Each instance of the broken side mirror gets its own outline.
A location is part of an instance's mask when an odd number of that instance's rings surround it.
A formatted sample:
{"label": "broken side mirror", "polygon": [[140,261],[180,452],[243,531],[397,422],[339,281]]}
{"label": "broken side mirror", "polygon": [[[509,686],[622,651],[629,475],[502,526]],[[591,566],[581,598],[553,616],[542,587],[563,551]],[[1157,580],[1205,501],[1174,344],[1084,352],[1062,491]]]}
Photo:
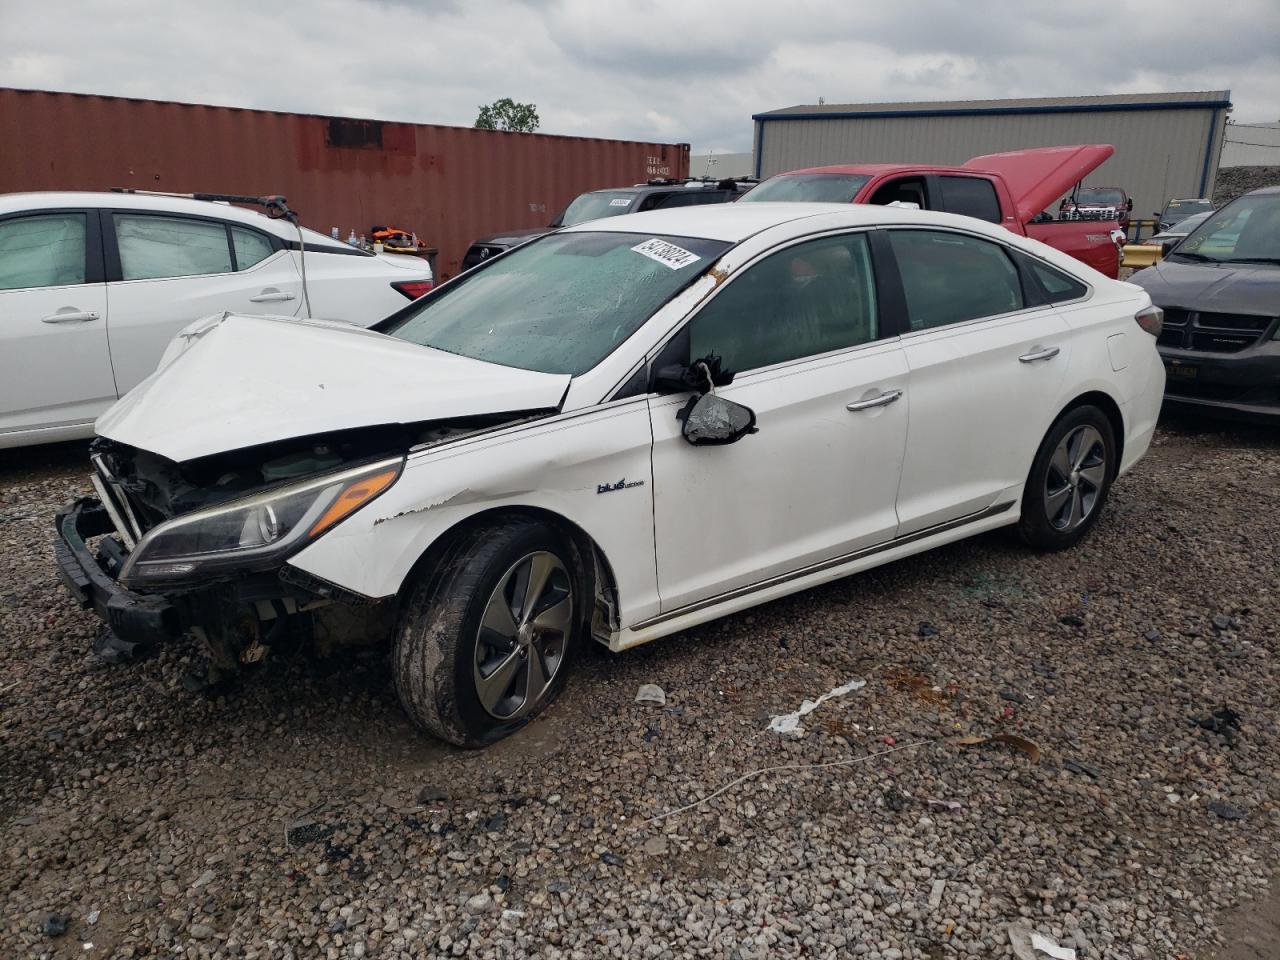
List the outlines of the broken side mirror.
{"label": "broken side mirror", "polygon": [[1126,210],[1132,211],[1134,207],[1134,201],[1130,197],[1126,203]]}
{"label": "broken side mirror", "polygon": [[665,393],[676,393],[690,391],[706,393],[716,387],[729,385],[733,380],[735,375],[733,371],[723,369],[722,358],[713,354],[686,364],[679,363],[661,366],[656,369],[653,376],[653,387],[655,391]]}
{"label": "broken side mirror", "polygon": [[754,410],[709,392],[691,398],[676,416],[682,423],[682,434],[686,441],[694,445],[720,445],[732,443],[749,433],[756,432],[756,418]]}

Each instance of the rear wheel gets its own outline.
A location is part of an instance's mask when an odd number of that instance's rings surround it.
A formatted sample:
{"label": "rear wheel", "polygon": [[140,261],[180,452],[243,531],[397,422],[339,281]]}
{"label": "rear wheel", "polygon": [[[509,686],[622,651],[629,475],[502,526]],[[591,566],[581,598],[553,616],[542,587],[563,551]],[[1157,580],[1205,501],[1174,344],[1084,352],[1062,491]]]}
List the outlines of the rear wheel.
{"label": "rear wheel", "polygon": [[1060,550],[1074,545],[1091,529],[1101,513],[1115,473],[1115,441],[1110,421],[1098,407],[1087,405],[1070,409],[1056,421],[1043,440],[1035,458],[1023,493],[1021,518],[1018,529],[1023,540],[1033,547],[1044,550]]}
{"label": "rear wheel", "polygon": [[406,712],[425,730],[458,746],[477,747],[491,743],[521,728],[546,707],[561,691],[585,630],[586,589],[571,544],[556,528],[540,521],[519,519],[466,532],[411,587],[396,636],[394,655],[395,683]]}

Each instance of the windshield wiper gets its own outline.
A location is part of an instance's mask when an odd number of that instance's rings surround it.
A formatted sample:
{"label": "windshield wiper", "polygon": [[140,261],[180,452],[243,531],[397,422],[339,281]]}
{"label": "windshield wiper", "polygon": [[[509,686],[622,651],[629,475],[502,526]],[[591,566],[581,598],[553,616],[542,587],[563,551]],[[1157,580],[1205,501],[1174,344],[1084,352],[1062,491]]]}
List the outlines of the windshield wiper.
{"label": "windshield wiper", "polygon": [[1229,258],[1219,261],[1225,263],[1251,263],[1280,264],[1280,257],[1240,257],[1238,258]]}
{"label": "windshield wiper", "polygon": [[1199,253],[1175,250],[1169,254],[1169,257],[1179,257],[1200,262],[1207,262],[1216,263],[1223,262],[1216,258],[1210,257]]}

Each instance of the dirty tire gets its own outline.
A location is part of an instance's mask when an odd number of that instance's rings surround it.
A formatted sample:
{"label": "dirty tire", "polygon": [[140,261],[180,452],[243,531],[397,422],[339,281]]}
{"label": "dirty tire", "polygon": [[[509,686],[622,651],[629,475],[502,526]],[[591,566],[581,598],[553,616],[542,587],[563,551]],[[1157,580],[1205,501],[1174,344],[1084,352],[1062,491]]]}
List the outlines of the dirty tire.
{"label": "dirty tire", "polygon": [[[405,710],[420,727],[434,736],[461,747],[479,748],[508,736],[532,720],[561,692],[586,634],[585,611],[591,609],[587,579],[570,540],[551,524],[527,518],[514,518],[461,532],[433,564],[419,571],[408,587],[394,642],[393,667],[395,686]],[[557,666],[546,691],[518,715],[505,719],[492,715],[480,701],[475,673],[481,623],[492,598],[514,567],[530,556],[550,555],[562,564],[572,596],[572,616]]]}
{"label": "dirty tire", "polygon": [[[1023,492],[1021,516],[1017,529],[1022,540],[1036,550],[1059,551],[1075,545],[1094,525],[1101,514],[1118,466],[1113,429],[1107,416],[1096,406],[1083,405],[1068,410],[1054,422],[1038,449]],[[1075,497],[1076,488],[1083,491],[1075,504],[1088,503],[1088,509],[1084,516],[1066,513],[1068,501],[1051,499],[1047,493],[1061,491],[1063,481],[1070,487],[1069,497]],[[1069,471],[1063,476],[1063,455],[1070,446],[1083,457],[1084,471]],[[1089,473],[1096,479],[1095,483],[1088,482]],[[1075,466],[1069,462],[1077,457],[1068,457],[1066,465]],[[1091,457],[1086,447],[1095,452]]]}

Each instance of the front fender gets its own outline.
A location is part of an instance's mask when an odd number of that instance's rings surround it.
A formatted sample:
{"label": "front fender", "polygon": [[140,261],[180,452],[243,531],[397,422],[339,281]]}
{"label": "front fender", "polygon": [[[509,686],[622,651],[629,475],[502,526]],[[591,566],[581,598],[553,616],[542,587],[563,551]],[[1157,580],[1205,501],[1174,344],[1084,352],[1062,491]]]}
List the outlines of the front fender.
{"label": "front fender", "polygon": [[368,597],[381,598],[398,594],[416,562],[443,535],[474,515],[498,508],[535,508],[566,518],[590,536],[608,559],[616,577],[623,624],[658,613],[654,540],[651,459],[652,436],[646,402],[638,398],[525,424],[482,436],[464,439],[411,454],[400,479],[390,490],[288,561],[292,566]]}

